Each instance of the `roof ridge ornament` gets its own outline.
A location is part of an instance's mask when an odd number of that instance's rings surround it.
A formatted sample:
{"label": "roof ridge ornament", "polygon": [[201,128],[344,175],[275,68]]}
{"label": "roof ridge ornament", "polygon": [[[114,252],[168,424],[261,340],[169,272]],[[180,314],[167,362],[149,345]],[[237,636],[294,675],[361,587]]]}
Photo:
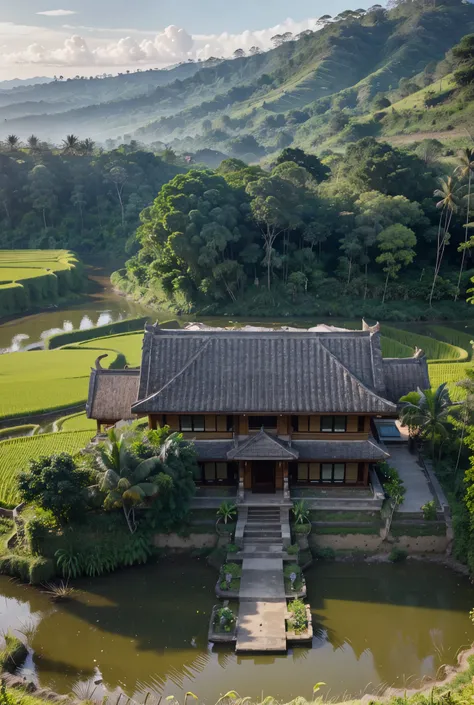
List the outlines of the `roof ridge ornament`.
{"label": "roof ridge ornament", "polygon": [[372,334],[380,332],[380,324],[378,320],[372,327],[371,325],[366,322],[364,318],[362,318],[362,331],[370,332]]}
{"label": "roof ridge ornament", "polygon": [[413,357],[413,358],[418,359],[424,358],[425,356],[425,351],[422,349],[415,346],[415,351]]}
{"label": "roof ridge ornament", "polygon": [[108,357],[108,353],[104,354],[103,354],[96,358],[95,365],[96,370],[102,370],[104,369],[101,364],[101,360]]}

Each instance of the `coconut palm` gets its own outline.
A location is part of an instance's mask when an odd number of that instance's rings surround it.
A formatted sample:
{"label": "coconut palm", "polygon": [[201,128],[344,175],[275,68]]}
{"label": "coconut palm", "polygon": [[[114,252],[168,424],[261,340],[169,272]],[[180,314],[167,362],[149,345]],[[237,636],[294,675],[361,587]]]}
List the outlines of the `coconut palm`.
{"label": "coconut palm", "polygon": [[79,145],[79,139],[75,134],[67,135],[65,140],[63,140],[63,153],[74,154],[78,151]]}
{"label": "coconut palm", "polygon": [[109,433],[106,447],[99,448],[97,452],[97,458],[102,469],[102,474],[99,484],[100,491],[105,494],[104,509],[122,508],[130,532],[134,533],[137,528],[135,516],[135,507],[149,498],[156,496],[159,490],[156,475],[162,467],[161,459],[155,456],[144,460],[137,458],[130,450],[126,437],[123,435],[119,437],[113,428]]}
{"label": "coconut palm", "polygon": [[429,299],[429,304],[431,307],[437,278],[438,277],[446,246],[449,241],[449,230],[453,215],[458,209],[458,187],[456,181],[452,175],[446,179],[440,178],[438,179],[440,187],[434,191],[434,196],[440,199],[435,206],[440,210],[440,217],[438,229],[436,257],[435,271]]}
{"label": "coconut palm", "polygon": [[18,149],[20,145],[20,141],[17,135],[11,134],[12,135],[8,135],[6,142],[9,147],[10,151],[14,151]]}
{"label": "coconut palm", "polygon": [[86,140],[81,141],[79,145],[79,149],[81,153],[88,156],[92,155],[95,147],[95,144],[93,140],[89,138],[84,139]]}
{"label": "coconut palm", "polygon": [[407,401],[401,412],[401,420],[403,424],[414,428],[418,428],[423,438],[430,441],[433,461],[435,457],[434,451],[436,435],[446,439],[447,433],[447,418],[451,411],[453,405],[450,399],[446,383],[442,383],[435,391],[430,389],[423,391],[417,390],[418,400]]}
{"label": "coconut palm", "polygon": [[[470,148],[466,148],[459,153],[460,163],[456,171],[462,179],[467,179],[468,183],[466,217],[465,232],[464,245],[466,245],[468,238],[468,234],[470,211],[470,209],[472,178],[474,171],[474,149]],[[455,302],[459,296],[461,279],[464,267],[466,251],[467,247],[462,247],[462,255],[457,287],[455,297]]]}
{"label": "coconut palm", "polygon": [[40,151],[40,143],[39,139],[36,135],[33,134],[27,139],[27,143],[28,147],[32,153]]}

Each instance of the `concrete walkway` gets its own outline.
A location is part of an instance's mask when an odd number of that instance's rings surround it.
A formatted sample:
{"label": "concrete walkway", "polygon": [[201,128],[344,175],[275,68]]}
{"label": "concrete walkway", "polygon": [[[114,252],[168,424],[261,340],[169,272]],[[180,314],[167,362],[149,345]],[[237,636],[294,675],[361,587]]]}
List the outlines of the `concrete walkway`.
{"label": "concrete walkway", "polygon": [[256,600],[269,601],[285,599],[285,594],[283,574],[283,560],[280,558],[244,558],[242,566],[242,572],[239,596],[240,601]]}
{"label": "concrete walkway", "polygon": [[286,640],[285,617],[287,609],[285,594],[282,558],[244,558],[242,565],[242,572],[239,596],[239,611],[236,652],[282,652],[286,651]]}
{"label": "concrete walkway", "polygon": [[397,470],[406,487],[406,492],[403,504],[398,508],[397,512],[402,513],[413,513],[421,511],[421,506],[433,499],[426,477],[417,461],[416,456],[411,454],[406,446],[390,446],[389,450],[391,458],[387,462]]}
{"label": "concrete walkway", "polygon": [[237,634],[236,652],[285,652],[287,648],[286,642],[285,617],[287,609],[286,599],[271,602],[257,601],[248,601],[240,604]]}

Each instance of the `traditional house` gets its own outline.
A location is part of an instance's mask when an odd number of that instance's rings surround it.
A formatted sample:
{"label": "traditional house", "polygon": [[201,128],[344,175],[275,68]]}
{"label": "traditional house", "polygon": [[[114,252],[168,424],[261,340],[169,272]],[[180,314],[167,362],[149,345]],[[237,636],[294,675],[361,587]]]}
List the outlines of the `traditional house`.
{"label": "traditional house", "polygon": [[374,419],[396,418],[399,397],[418,387],[425,389],[430,386],[425,358],[419,350],[411,359],[382,359],[379,326],[370,328],[364,324],[364,331],[354,331],[325,327],[306,330],[166,330],[153,326],[146,326],[140,369],[113,370],[103,369],[98,361],[91,375],[87,414],[98,421],[98,429],[122,419],[147,416],[150,429],[166,424],[195,442],[201,472],[199,482],[205,485],[233,485],[243,490],[268,493],[282,490],[287,497],[290,486],[363,487],[369,484],[369,465],[389,457],[387,451],[376,441]]}

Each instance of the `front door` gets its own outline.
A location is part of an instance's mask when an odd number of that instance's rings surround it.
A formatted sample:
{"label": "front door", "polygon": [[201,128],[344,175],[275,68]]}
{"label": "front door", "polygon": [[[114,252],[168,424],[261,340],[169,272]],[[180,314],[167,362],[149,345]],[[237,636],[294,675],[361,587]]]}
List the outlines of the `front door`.
{"label": "front door", "polygon": [[252,488],[253,492],[264,493],[275,493],[275,461],[252,461]]}

